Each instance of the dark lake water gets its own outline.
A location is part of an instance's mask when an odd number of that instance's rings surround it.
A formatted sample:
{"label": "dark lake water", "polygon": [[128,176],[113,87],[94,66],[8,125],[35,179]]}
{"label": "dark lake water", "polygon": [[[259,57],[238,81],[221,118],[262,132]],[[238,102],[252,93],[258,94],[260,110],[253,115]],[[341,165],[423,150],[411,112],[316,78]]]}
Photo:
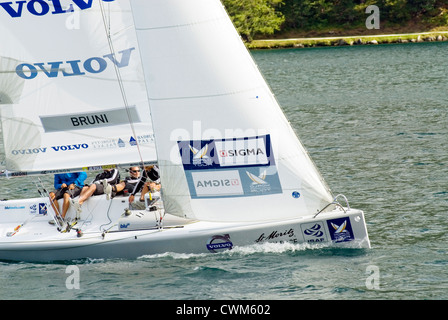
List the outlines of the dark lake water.
{"label": "dark lake water", "polygon": [[[121,260],[100,260],[76,261],[65,264],[0,263],[0,299],[337,299],[448,299],[448,114],[448,43],[413,44],[257,51],[251,52],[294,128],[335,195],[341,192],[348,197],[351,206],[365,210],[372,250],[333,249],[321,247],[313,248],[304,245],[274,244],[242,248],[218,254],[191,255],[169,254],[143,257],[135,261]],[[2,181],[5,198],[34,196],[33,185],[22,179]],[[67,285],[71,265],[79,269],[79,289],[68,289]]]}

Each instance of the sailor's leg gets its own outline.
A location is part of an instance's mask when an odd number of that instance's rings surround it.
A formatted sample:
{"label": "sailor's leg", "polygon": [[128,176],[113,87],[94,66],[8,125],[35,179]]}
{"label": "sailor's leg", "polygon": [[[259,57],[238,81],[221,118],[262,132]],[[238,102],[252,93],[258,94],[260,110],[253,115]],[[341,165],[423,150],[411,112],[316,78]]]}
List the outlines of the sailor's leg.
{"label": "sailor's leg", "polygon": [[56,200],[56,196],[54,192],[50,192],[49,195],[50,203],[52,207],[56,214],[56,216],[59,216],[60,214],[58,201]]}
{"label": "sailor's leg", "polygon": [[87,187],[84,187],[80,195],[78,202],[81,206],[88,198],[90,198],[95,191],[97,186],[96,185],[95,183],[94,183]]}
{"label": "sailor's leg", "polygon": [[70,200],[71,198],[69,193],[64,193],[63,198],[63,207],[61,215],[64,220],[66,215],[66,214],[68,210],[70,204]]}

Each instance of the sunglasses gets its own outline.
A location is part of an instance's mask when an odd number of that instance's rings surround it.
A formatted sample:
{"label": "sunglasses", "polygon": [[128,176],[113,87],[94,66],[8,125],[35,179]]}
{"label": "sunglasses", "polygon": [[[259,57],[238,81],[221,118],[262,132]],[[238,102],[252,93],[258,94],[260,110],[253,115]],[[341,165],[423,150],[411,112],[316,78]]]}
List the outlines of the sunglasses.
{"label": "sunglasses", "polygon": [[140,172],[140,170],[130,170],[130,172]]}

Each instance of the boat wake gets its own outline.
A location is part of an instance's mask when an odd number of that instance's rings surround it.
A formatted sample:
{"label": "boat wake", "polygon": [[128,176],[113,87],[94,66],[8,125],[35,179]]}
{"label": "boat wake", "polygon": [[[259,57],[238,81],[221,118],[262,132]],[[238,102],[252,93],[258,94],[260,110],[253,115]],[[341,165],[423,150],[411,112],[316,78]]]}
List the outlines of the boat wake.
{"label": "boat wake", "polygon": [[[283,243],[269,243],[267,242],[262,244],[255,244],[247,246],[237,246],[229,250],[214,254],[213,256],[219,257],[248,256],[259,254],[298,254],[310,251],[320,251],[332,247],[330,243],[324,244],[313,244],[303,243],[299,244]],[[140,256],[138,260],[170,258],[182,260],[206,257],[210,257],[210,253],[191,253],[189,254],[185,253],[165,252],[167,253]]]}

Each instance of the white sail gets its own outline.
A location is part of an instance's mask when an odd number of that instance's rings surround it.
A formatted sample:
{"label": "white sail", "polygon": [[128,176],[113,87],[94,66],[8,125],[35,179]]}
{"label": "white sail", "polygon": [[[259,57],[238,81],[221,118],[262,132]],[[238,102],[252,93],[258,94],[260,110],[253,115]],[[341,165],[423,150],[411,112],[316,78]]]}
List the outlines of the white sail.
{"label": "white sail", "polygon": [[58,1],[20,1],[0,3],[0,108],[7,170],[16,171],[30,171],[34,172],[115,164],[135,163],[141,161],[156,161],[154,139],[141,62],[129,1]]}
{"label": "white sail", "polygon": [[291,218],[316,212],[333,199],[331,194],[292,129],[232,24],[220,0],[131,0],[132,7],[156,138],[157,151],[161,172],[165,206],[169,212],[195,219],[215,221],[255,221]]}

